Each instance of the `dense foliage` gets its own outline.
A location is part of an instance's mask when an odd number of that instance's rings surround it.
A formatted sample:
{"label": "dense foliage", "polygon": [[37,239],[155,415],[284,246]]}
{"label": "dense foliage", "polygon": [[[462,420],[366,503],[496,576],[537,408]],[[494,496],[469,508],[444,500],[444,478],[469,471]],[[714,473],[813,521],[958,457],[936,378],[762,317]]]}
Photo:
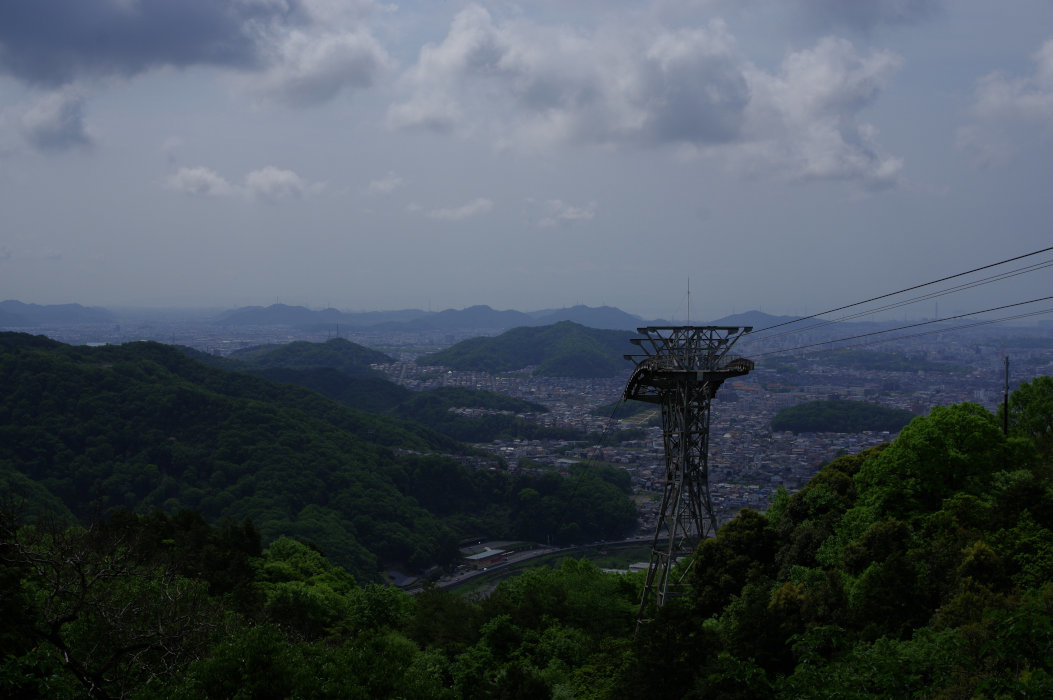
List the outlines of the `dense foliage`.
{"label": "dense foliage", "polygon": [[[263,698],[268,697],[562,698],[1049,697],[1053,689],[1053,379],[1042,377],[1021,386],[1010,398],[1005,436],[1000,418],[974,404],[938,407],[907,425],[893,443],[832,461],[793,496],[781,490],[765,514],[746,509],[697,548],[685,595],[671,599],[633,634],[642,576],[604,573],[589,563],[566,559],[557,569],[539,568],[503,582],[485,599],[466,599],[430,586],[414,598],[352,574],[311,544],[289,536],[261,537],[260,520],[239,515],[210,525],[200,513],[181,509],[138,515],[118,509],[86,526],[69,526],[0,507],[0,691],[3,697]],[[23,462],[50,474],[44,480],[23,476],[48,490],[72,473],[70,455],[88,460],[82,490],[136,478],[116,468],[139,448],[135,432],[177,436],[177,444],[193,444],[172,416],[198,411],[222,422],[229,403],[250,407],[266,429],[248,437],[292,456],[312,449],[300,443],[267,442],[266,432],[284,429],[279,409],[253,396],[276,392],[291,402],[299,429],[319,426],[375,460],[373,467],[438,530],[540,523],[539,540],[569,522],[584,530],[604,506],[587,500],[606,490],[625,496],[625,473],[593,467],[562,477],[546,472],[509,481],[501,472],[472,471],[444,457],[395,455],[345,432],[339,425],[368,419],[326,401],[327,420],[308,410],[322,398],[171,359],[169,349],[150,344],[104,349],[69,348],[39,338],[0,335],[0,464],[9,484]],[[156,401],[169,407],[167,433],[135,417],[150,406],[131,388],[150,375]],[[74,425],[114,411],[127,432],[98,419],[82,434]],[[430,434],[408,432],[401,439],[427,442]],[[210,422],[200,421],[189,427],[208,433]],[[178,473],[173,459],[164,476]],[[294,470],[280,478],[305,478]]]}
{"label": "dense foliage", "polygon": [[441,365],[455,369],[494,372],[516,371],[528,367],[535,367],[534,374],[538,376],[577,377],[609,377],[627,373],[629,366],[622,356],[635,350],[629,342],[630,334],[624,331],[600,330],[585,327],[565,320],[550,326],[516,328],[495,337],[479,337],[463,341],[446,349],[418,359],[418,363],[424,365]]}
{"label": "dense foliage", "polygon": [[412,496],[423,506],[460,532],[483,533],[506,539],[518,539],[559,545],[618,538],[630,534],[636,525],[637,511],[629,497],[631,493],[630,476],[625,470],[597,464],[578,465],[565,477],[555,471],[541,470],[537,473],[522,473],[511,477],[498,471],[470,469],[447,459],[435,457],[406,457],[399,462],[401,471],[396,481],[405,493]]}
{"label": "dense foliage", "polygon": [[909,410],[893,409],[869,403],[845,400],[822,400],[803,403],[780,409],[772,419],[771,426],[773,431],[812,432],[829,432],[852,433],[864,431],[882,431],[897,432],[914,417]]}
{"label": "dense foliage", "polygon": [[258,346],[237,351],[230,355],[229,359],[247,364],[253,367],[264,369],[277,367],[291,369],[331,368],[352,376],[369,375],[369,365],[390,363],[395,360],[386,354],[349,341],[341,338],[333,338],[323,343],[315,343],[304,341],[298,341],[285,344]]}
{"label": "dense foliage", "polygon": [[[114,516],[89,528],[18,527],[8,511],[0,518],[0,680],[0,693],[12,697],[151,697],[690,698],[1049,697],[1053,687],[1053,465],[1043,447],[1051,429],[1048,411],[1053,382],[1043,378],[1021,388],[1010,405],[1012,435],[1005,437],[995,416],[971,403],[937,409],[912,421],[892,444],[830,462],[798,494],[779,493],[766,514],[745,510],[697,548],[688,594],[670,600],[633,634],[642,577],[605,573],[588,563],[567,559],[556,569],[539,568],[502,582],[485,600],[469,600],[432,587],[414,597],[358,581],[305,543],[282,537],[263,549],[251,521],[207,525],[195,513]],[[406,476],[438,502],[485,487],[485,473],[449,473],[435,460],[406,461]],[[477,481],[463,490],[448,483]]]}
{"label": "dense foliage", "polygon": [[[388,566],[420,571],[433,563],[451,563],[457,556],[456,543],[464,534],[456,524],[469,519],[465,513],[432,513],[405,488],[404,469],[392,448],[422,453],[464,453],[463,445],[415,423],[354,411],[306,390],[202,365],[173,348],[149,342],[96,348],[74,347],[22,334],[0,334],[0,481],[38,510],[47,506],[80,520],[121,508],[135,510],[196,508],[208,519],[252,517],[267,541],[283,534],[305,538],[317,544],[334,561],[367,582]],[[517,523],[518,501],[510,497],[496,505],[498,522]],[[631,508],[627,494],[604,491],[618,502],[603,508]],[[503,489],[510,492],[518,484],[510,475],[498,473]],[[606,537],[616,537],[627,528],[620,522],[614,530],[598,526]],[[520,536],[526,529],[512,526],[493,534]],[[445,468],[455,471],[458,463],[444,459]],[[598,512],[593,523],[609,523]]]}

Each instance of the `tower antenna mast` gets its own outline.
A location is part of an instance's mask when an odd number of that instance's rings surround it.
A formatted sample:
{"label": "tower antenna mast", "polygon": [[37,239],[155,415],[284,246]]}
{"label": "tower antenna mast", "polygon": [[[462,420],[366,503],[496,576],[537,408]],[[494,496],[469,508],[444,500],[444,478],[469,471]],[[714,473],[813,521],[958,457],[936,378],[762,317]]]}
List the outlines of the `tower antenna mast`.
{"label": "tower antenna mast", "polygon": [[711,401],[725,380],[749,373],[754,367],[753,361],[728,354],[732,345],[753,327],[709,326],[653,326],[637,329],[641,336],[630,341],[641,349],[641,353],[624,355],[636,365],[623,393],[624,398],[660,405],[665,458],[665,476],[661,506],[651,545],[650,563],[637,617],[638,626],[647,621],[653,605],[659,608],[684,585],[683,576],[691,569],[689,564],[677,581],[670,581],[673,568],[678,558],[691,556],[701,540],[715,534],[718,526],[708,483],[708,453]]}

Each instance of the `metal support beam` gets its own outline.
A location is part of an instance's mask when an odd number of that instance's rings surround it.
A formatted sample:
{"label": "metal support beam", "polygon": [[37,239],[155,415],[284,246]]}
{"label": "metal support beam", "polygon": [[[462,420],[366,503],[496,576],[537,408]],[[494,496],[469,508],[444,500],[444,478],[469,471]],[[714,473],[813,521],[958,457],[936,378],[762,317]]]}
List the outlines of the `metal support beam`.
{"label": "metal support beam", "polygon": [[[643,352],[625,356],[637,365],[625,388],[624,398],[660,404],[665,458],[665,477],[661,507],[651,547],[650,564],[638,613],[638,624],[647,621],[651,602],[659,608],[683,586],[683,575],[675,581],[670,580],[678,558],[691,557],[701,538],[715,535],[718,526],[709,489],[708,461],[710,402],[726,379],[747,374],[755,364],[745,358],[729,356],[728,351],[737,339],[753,329],[749,327],[687,326],[639,328],[642,337],[631,339]],[[690,563],[682,569],[684,576],[690,568]]]}

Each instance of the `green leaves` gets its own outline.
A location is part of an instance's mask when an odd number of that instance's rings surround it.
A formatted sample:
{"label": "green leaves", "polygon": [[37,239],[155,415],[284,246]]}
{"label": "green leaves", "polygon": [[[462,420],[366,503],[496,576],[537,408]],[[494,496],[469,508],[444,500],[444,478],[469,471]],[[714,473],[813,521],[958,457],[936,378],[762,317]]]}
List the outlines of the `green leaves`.
{"label": "green leaves", "polygon": [[[1031,382],[1024,382],[1009,398],[1008,420],[1011,434],[1025,437],[1031,440],[1047,463],[1053,456],[1053,377],[1043,376],[1035,379]],[[1004,406],[999,411],[999,419],[1004,418]]]}
{"label": "green leaves", "polygon": [[494,338],[475,338],[464,341],[442,351],[418,359],[419,364],[447,366],[458,370],[498,372],[516,371],[531,366],[536,367],[534,373],[539,376],[607,377],[625,373],[629,367],[622,355],[633,351],[634,347],[628,341],[631,334],[621,331],[591,329],[565,320],[552,326],[515,328]]}
{"label": "green leaves", "polygon": [[771,426],[773,431],[814,432],[831,432],[854,433],[864,431],[898,431],[913,418],[913,414],[906,410],[885,408],[879,405],[856,401],[838,400],[822,400],[802,403],[779,410],[772,419]]}

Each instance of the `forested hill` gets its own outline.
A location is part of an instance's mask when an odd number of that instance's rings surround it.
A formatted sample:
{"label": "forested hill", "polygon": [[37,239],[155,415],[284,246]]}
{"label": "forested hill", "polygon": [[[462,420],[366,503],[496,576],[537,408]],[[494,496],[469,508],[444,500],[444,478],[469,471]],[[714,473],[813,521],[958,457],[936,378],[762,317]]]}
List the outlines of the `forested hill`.
{"label": "forested hill", "polygon": [[912,419],[913,414],[906,410],[889,408],[865,402],[842,400],[823,400],[803,403],[780,409],[772,419],[771,426],[774,431],[811,432],[839,432],[848,433],[866,431],[882,431],[897,432]]}
{"label": "forested hill", "polygon": [[[999,417],[972,403],[938,408],[912,421],[891,444],[828,463],[799,493],[778,492],[765,514],[746,509],[698,547],[680,592],[638,627],[634,624],[645,575],[607,573],[586,561],[565,560],[555,569],[540,567],[501,582],[484,600],[430,587],[412,598],[392,588],[361,585],[311,547],[284,537],[263,548],[251,525],[228,523],[211,528],[190,512],[139,517],[121,514],[88,529],[18,528],[0,503],[0,695],[7,697],[324,697],[677,699],[682,698],[1037,698],[1053,696],[1053,379],[1042,377],[1023,385],[1010,397],[1007,438]],[[448,473],[434,457],[412,460],[413,479],[436,507],[452,507],[468,479],[486,483],[488,471]],[[524,522],[537,523],[553,505],[541,484],[518,492]]]}
{"label": "forested hill", "polygon": [[625,331],[592,329],[567,321],[548,326],[515,328],[495,337],[479,337],[460,342],[446,349],[417,359],[418,363],[424,365],[441,365],[457,370],[499,372],[515,371],[533,365],[535,375],[590,378],[615,376],[628,372],[631,366],[622,356],[635,350],[629,341],[631,334]]}
{"label": "forested hill", "polygon": [[369,365],[373,364],[392,363],[394,359],[384,353],[340,338],[334,338],[322,343],[316,343],[301,341],[278,345],[266,345],[249,348],[232,353],[228,359],[243,362],[254,368],[276,368],[299,369],[332,368],[353,376],[370,375]]}
{"label": "forested hill", "polygon": [[41,338],[17,334],[0,334],[0,469],[9,476],[15,471],[56,495],[80,519],[118,507],[134,510],[195,508],[208,519],[253,517],[267,539],[285,533],[316,541],[333,559],[368,580],[379,568],[378,555],[405,561],[419,550],[420,563],[454,555],[457,535],[395,487],[391,447],[428,451],[458,452],[461,444],[414,423],[402,422],[348,409],[306,390],[205,366],[171,347],[149,342],[94,348],[68,346]]}
{"label": "forested hill", "polygon": [[[597,473],[588,498],[582,498],[566,481],[484,472],[478,477],[450,459],[434,457],[423,463],[395,456],[392,448],[428,453],[465,453],[465,445],[415,422],[353,410],[306,389],[204,365],[178,349],[150,342],[93,348],[65,345],[39,336],[0,333],[0,485],[9,493],[30,498],[34,506],[59,501],[82,521],[121,508],[135,511],[195,509],[208,520],[252,518],[268,542],[282,533],[314,542],[333,560],[367,582],[388,566],[414,571],[455,558],[460,537],[480,533],[497,538],[534,536],[565,542],[621,536],[636,523],[626,484]],[[425,482],[462,484],[458,489],[423,492],[418,487]],[[517,497],[524,488],[538,495],[530,502]],[[546,518],[522,516],[541,505]],[[435,502],[433,495],[448,493],[448,503]]]}

